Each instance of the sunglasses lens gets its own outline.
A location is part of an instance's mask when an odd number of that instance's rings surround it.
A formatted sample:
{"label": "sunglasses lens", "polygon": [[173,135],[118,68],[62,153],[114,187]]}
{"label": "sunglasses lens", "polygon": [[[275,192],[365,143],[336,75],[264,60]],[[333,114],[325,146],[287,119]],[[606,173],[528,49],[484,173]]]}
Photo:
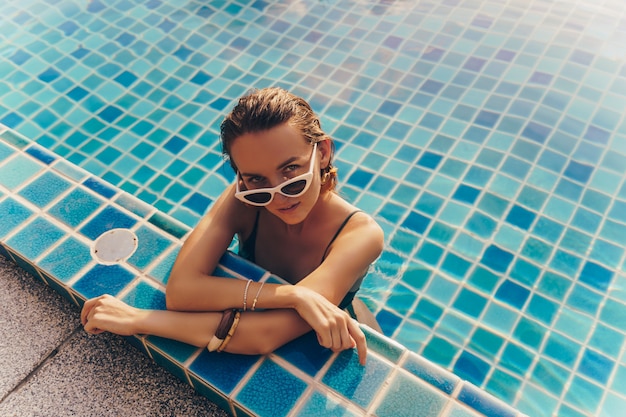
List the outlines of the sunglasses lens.
{"label": "sunglasses lens", "polygon": [[267,203],[271,200],[271,194],[266,192],[257,192],[259,193],[254,193],[246,195],[245,196],[244,198],[252,203],[258,204],[262,204]]}
{"label": "sunglasses lens", "polygon": [[304,179],[289,184],[281,188],[281,192],[288,195],[296,195],[302,192],[306,186],[307,182],[308,181]]}

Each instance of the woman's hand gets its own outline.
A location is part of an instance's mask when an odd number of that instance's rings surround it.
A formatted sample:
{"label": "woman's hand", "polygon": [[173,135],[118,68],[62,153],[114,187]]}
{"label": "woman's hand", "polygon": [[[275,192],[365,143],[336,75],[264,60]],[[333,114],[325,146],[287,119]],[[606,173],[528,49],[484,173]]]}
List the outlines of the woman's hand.
{"label": "woman's hand", "polygon": [[86,301],[81,312],[81,322],[87,332],[93,334],[99,334],[106,331],[124,336],[128,336],[136,334],[136,326],[142,311],[127,304],[109,295],[103,295]]}
{"label": "woman's hand", "polygon": [[350,315],[333,304],[320,294],[313,290],[303,287],[298,287],[299,298],[295,308],[298,313],[313,329],[316,332],[318,341],[321,346],[328,348],[334,351],[340,351],[356,347],[360,362],[363,366],[366,361],[367,348],[365,336],[358,324]]}

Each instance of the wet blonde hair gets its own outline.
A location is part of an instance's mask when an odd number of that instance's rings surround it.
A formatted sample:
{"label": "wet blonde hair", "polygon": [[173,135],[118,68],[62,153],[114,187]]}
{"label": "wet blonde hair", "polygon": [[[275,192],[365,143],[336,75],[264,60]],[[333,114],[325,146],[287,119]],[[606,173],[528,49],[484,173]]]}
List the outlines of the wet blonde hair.
{"label": "wet blonde hair", "polygon": [[237,104],[221,123],[221,133],[222,151],[225,158],[229,160],[231,166],[235,171],[239,171],[231,157],[231,145],[239,137],[245,134],[269,130],[284,123],[288,123],[301,132],[304,139],[311,144],[325,140],[329,140],[331,145],[331,153],[328,166],[321,169],[321,177],[324,188],[331,190],[335,188],[337,180],[336,169],[332,164],[335,148],[333,140],[322,130],[319,118],[305,100],[281,88],[273,87],[253,90],[239,99]]}

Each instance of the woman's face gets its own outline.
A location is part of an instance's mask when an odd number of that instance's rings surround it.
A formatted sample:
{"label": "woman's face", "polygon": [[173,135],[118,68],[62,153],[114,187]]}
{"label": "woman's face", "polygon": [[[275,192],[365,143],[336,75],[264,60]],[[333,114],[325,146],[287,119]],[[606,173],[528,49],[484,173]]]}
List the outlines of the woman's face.
{"label": "woman's face", "polygon": [[243,183],[239,185],[242,190],[250,190],[275,187],[292,178],[307,173],[313,163],[313,175],[308,190],[298,197],[289,197],[276,192],[272,200],[265,208],[288,224],[297,224],[303,221],[317,201],[320,193],[320,166],[328,165],[329,151],[329,145],[327,141],[321,141],[313,153],[314,147],[305,140],[300,131],[286,123],[265,131],[244,134],[233,141],[231,148],[231,157],[238,168],[240,177]]}

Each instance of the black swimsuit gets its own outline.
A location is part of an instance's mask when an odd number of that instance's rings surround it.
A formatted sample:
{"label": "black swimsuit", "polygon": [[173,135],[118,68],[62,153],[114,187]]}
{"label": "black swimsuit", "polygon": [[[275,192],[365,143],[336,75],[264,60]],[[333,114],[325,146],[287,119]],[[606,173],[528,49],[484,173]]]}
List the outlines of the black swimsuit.
{"label": "black swimsuit", "polygon": [[[255,248],[260,211],[257,211],[254,227],[249,237],[240,244],[239,252],[239,256],[251,262],[255,263]],[[349,306],[352,302],[357,292],[364,277],[364,276],[360,278],[346,295],[339,305],[339,308],[343,309]],[[324,261],[328,250],[353,215],[359,212],[361,210],[356,210],[348,215],[344,220],[333,237],[332,238],[326,248],[324,254],[320,263]]]}

